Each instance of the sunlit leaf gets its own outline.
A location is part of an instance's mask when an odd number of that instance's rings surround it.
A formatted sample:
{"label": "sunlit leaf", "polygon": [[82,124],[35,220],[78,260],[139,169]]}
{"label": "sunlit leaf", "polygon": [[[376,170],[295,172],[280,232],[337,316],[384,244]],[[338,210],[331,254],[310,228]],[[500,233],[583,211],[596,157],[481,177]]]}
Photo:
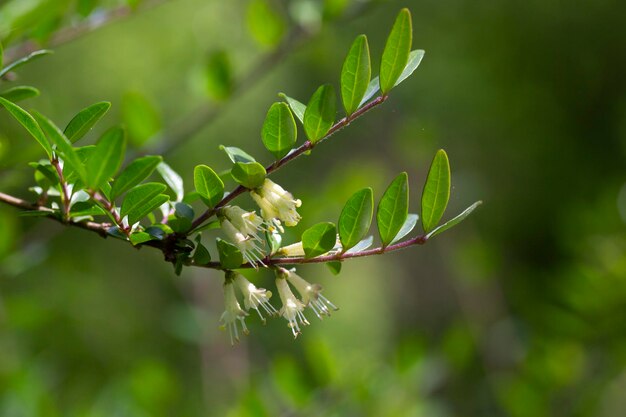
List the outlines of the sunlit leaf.
{"label": "sunlit leaf", "polygon": [[296,142],[297,134],[297,128],[289,106],[286,103],[280,102],[272,105],[268,111],[262,129],[262,140],[266,148],[275,155],[278,160],[287,154],[292,149]]}
{"label": "sunlit leaf", "polygon": [[246,163],[247,162],[256,162],[256,160],[250,155],[241,149],[236,147],[220,145],[219,149],[224,151],[228,156],[233,163],[242,162]]}
{"label": "sunlit leaf", "polygon": [[409,213],[405,221],[400,230],[390,243],[391,244],[395,243],[399,241],[413,230],[417,224],[419,217],[417,214]]}
{"label": "sunlit leaf", "polygon": [[482,201],[477,201],[454,218],[435,228],[427,234],[426,238],[430,238],[451,228],[458,224],[470,215],[478,206],[482,204]]}
{"label": "sunlit leaf", "polygon": [[380,88],[384,95],[389,92],[394,86],[407,65],[411,49],[412,37],[412,29],[411,16],[409,10],[405,8],[401,10],[396,19],[387,40],[382,56],[380,68]]}
{"label": "sunlit leaf", "polygon": [[160,162],[157,166],[157,170],[162,177],[175,194],[176,196],[176,201],[181,201],[184,197],[184,186],[182,178],[179,174],[172,169],[169,165],[164,162]]}
{"label": "sunlit leaf", "polygon": [[28,86],[17,86],[6,90],[0,93],[0,97],[2,97],[10,101],[15,103],[21,101],[31,98],[39,96],[40,93],[38,89]]}
{"label": "sunlit leaf", "polygon": [[90,188],[96,190],[115,175],[123,162],[125,152],[126,144],[125,134],[124,130],[118,127],[115,127],[106,131],[96,145],[95,149],[88,160],[86,166],[86,174],[87,172],[86,185]]}
{"label": "sunlit leaf", "polygon": [[293,113],[298,119],[302,123],[304,123],[304,115],[306,111],[306,105],[295,99],[288,96],[283,93],[279,93],[278,95],[285,100],[291,109]]}
{"label": "sunlit leaf", "polygon": [[304,129],[308,138],[312,142],[317,142],[325,136],[333,125],[335,120],[336,106],[336,98],[334,88],[329,83],[318,88],[311,98],[307,106],[304,116]]}
{"label": "sunlit leaf", "polygon": [[398,233],[404,224],[408,214],[408,201],[409,197],[408,176],[405,171],[396,177],[389,186],[381,198],[377,210],[377,222],[379,233],[383,246],[388,245]]}
{"label": "sunlit leaf", "polygon": [[120,214],[122,218],[128,215],[128,223],[131,225],[140,220],[169,200],[167,195],[162,194],[167,188],[164,184],[156,183],[147,183],[138,186],[130,190],[126,195],[122,204]]}
{"label": "sunlit leaf", "polygon": [[253,189],[261,186],[263,183],[267,174],[265,168],[257,162],[238,162],[233,165],[231,172],[231,174],[234,180],[238,183],[249,189]]}
{"label": "sunlit leaf", "polygon": [[367,90],[371,75],[371,68],[369,48],[366,35],[359,35],[352,45],[348,54],[343,64],[341,75],[341,92],[343,104],[347,114],[350,115],[358,108]]}
{"label": "sunlit leaf", "polygon": [[422,196],[422,225],[425,232],[428,233],[436,227],[444,213],[448,203],[450,194],[450,168],[447,154],[441,148],[436,154],[431,165],[424,188]]}
{"label": "sunlit leaf", "polygon": [[144,156],[135,160],[124,169],[113,183],[111,194],[111,198],[114,199],[121,195],[133,187],[137,185],[150,176],[157,166],[162,160],[162,156]]}
{"label": "sunlit leaf", "polygon": [[44,134],[40,126],[30,114],[19,106],[0,96],[0,105],[4,106],[7,110],[31,135],[42,147],[50,158],[52,155],[52,148],[48,140]]}
{"label": "sunlit leaf", "polygon": [[373,193],[371,188],[366,188],[358,191],[349,198],[344,207],[339,217],[338,228],[341,242],[344,252],[357,244],[367,233],[371,224],[373,213]]}
{"label": "sunlit leaf", "polygon": [[302,243],[306,258],[310,258],[318,256],[328,252],[333,249],[336,243],[336,228],[334,224],[330,222],[322,222],[324,223],[319,223],[306,230],[302,235]]}
{"label": "sunlit leaf", "polygon": [[64,133],[71,143],[75,143],[91,130],[94,125],[105,115],[111,106],[111,102],[100,102],[89,106],[75,115],[65,128]]}
{"label": "sunlit leaf", "polygon": [[195,189],[209,207],[213,207],[222,200],[224,193],[224,184],[220,177],[209,167],[205,165],[197,165],[194,170],[194,183]]}

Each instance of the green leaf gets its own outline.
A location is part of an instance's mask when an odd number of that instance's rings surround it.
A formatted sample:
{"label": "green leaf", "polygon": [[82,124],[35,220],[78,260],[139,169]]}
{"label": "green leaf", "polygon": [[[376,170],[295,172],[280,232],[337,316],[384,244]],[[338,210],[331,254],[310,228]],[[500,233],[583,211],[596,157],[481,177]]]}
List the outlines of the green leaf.
{"label": "green leaf", "polygon": [[341,272],[342,264],[340,261],[330,261],[332,262],[327,262],[326,265],[333,275],[337,275]]}
{"label": "green leaf", "polygon": [[269,255],[273,255],[280,249],[282,242],[282,236],[279,231],[275,228],[273,228],[272,231],[266,230],[264,234],[265,235],[265,239],[268,245],[269,249]]}
{"label": "green leaf", "polygon": [[295,115],[301,123],[304,123],[304,115],[306,111],[306,105],[295,99],[288,96],[283,93],[279,93],[278,96],[284,99],[287,103]]}
{"label": "green leaf", "polygon": [[368,85],[364,95],[359,105],[359,107],[363,106],[366,102],[370,100],[380,89],[380,84],[379,77],[377,76],[370,81]]}
{"label": "green leaf", "polygon": [[182,178],[179,174],[172,169],[169,165],[164,162],[160,162],[157,166],[157,171],[162,177],[168,185],[174,192],[176,196],[176,201],[181,201],[184,197],[184,186]]}
{"label": "green leaf", "polygon": [[155,238],[151,235],[145,232],[135,232],[137,233],[133,233],[130,237],[130,240],[133,246],[136,246],[142,243],[144,243],[148,241],[155,240]]}
{"label": "green leaf", "polygon": [[319,223],[306,230],[302,235],[302,243],[306,258],[312,258],[328,252],[333,249],[336,243],[336,228],[334,224],[330,222],[322,222],[324,223]]}
{"label": "green leaf", "polygon": [[39,96],[40,93],[38,89],[28,86],[17,86],[6,90],[1,93],[0,96],[12,102],[17,102],[31,98]]}
{"label": "green leaf", "polygon": [[245,163],[241,162],[236,162],[231,171],[233,179],[238,183],[249,189],[259,188],[263,183],[267,174],[265,168],[257,162],[249,162]]}
{"label": "green leaf", "polygon": [[424,56],[425,52],[424,50],[415,50],[410,52],[408,61],[404,69],[395,84],[394,87],[398,85],[411,75],[417,68],[421,62]]}
{"label": "green leaf", "polygon": [[396,177],[389,186],[383,195],[379,203],[377,210],[377,221],[379,233],[383,247],[388,245],[398,233],[404,224],[408,214],[408,202],[409,198],[408,179],[407,173],[403,172]]}
{"label": "green leaf", "polygon": [[230,61],[228,54],[228,52],[219,50],[212,53],[208,56],[205,68],[205,81],[207,95],[212,99],[218,101],[223,101],[230,97],[234,87],[234,83]]}
{"label": "green leaf", "polygon": [[453,227],[458,224],[470,215],[476,208],[482,204],[482,201],[477,201],[454,218],[439,226],[434,229],[427,234],[426,238],[429,238],[441,233]]}
{"label": "green leaf", "polygon": [[366,35],[359,35],[352,45],[343,65],[341,75],[341,92],[343,104],[347,114],[350,115],[359,108],[361,101],[365,94],[369,84],[371,75],[371,70],[370,53]]}
{"label": "green leaf", "polygon": [[8,73],[36,59],[45,55],[51,54],[54,52],[50,50],[39,50],[31,53],[27,56],[13,62],[0,70],[0,79]]}
{"label": "green leaf", "polygon": [[247,26],[254,40],[262,46],[273,48],[280,44],[285,32],[286,25],[284,20],[280,13],[273,9],[267,1],[263,0],[252,0],[249,4],[247,10]]}
{"label": "green leaf", "polygon": [[425,232],[428,233],[436,227],[444,213],[449,200],[450,192],[450,168],[448,158],[446,152],[440,149],[436,154],[431,165],[424,188],[422,195],[422,225]]}
{"label": "green leaf", "polygon": [[372,246],[374,239],[371,235],[361,240],[354,246],[345,252],[347,254],[353,253],[357,253],[365,250]]}
{"label": "green leaf", "polygon": [[130,190],[122,203],[120,214],[122,218],[128,215],[128,224],[131,225],[140,220],[169,200],[167,195],[162,194],[167,188],[164,184],[156,183],[147,183],[138,186]]}
{"label": "green leaf", "polygon": [[414,229],[416,225],[419,218],[418,214],[409,213],[405,221],[400,230],[390,243],[391,244],[395,243],[399,241]]}
{"label": "green leaf", "polygon": [[[85,146],[76,148],[75,147],[75,151],[83,165],[85,165],[95,150],[96,146],[94,145]],[[72,184],[77,182],[80,180],[79,175],[73,168],[71,165],[65,164],[63,168],[63,172],[66,182]],[[80,185],[84,187],[84,184]]]}
{"label": "green leaf", "polygon": [[409,10],[405,8],[401,10],[397,17],[387,40],[382,56],[380,68],[380,88],[383,94],[387,94],[394,86],[407,65],[411,49],[412,37],[412,31],[411,16]]}
{"label": "green leaf", "polygon": [[314,143],[323,138],[328,132],[334,123],[336,108],[336,99],[334,89],[331,85],[327,84],[318,88],[311,98],[307,106],[304,116],[304,129],[308,138]]}
{"label": "green leaf", "polygon": [[145,156],[136,159],[125,168],[114,182],[112,188],[111,195],[111,199],[114,199],[121,195],[150,176],[157,166],[162,160],[162,156]]}
{"label": "green leaf", "polygon": [[197,165],[194,170],[194,185],[197,192],[209,207],[213,207],[221,201],[224,195],[224,184],[220,177],[209,167],[205,165]]}
{"label": "green leaf", "polygon": [[127,131],[129,140],[131,144],[137,147],[142,146],[157,134],[161,130],[162,124],[161,117],[157,109],[145,96],[138,92],[128,92],[123,97],[121,107],[122,119]]}
{"label": "green leaf", "polygon": [[182,218],[187,219],[191,221],[194,219],[195,215],[193,208],[189,205],[185,203],[179,202],[178,202],[174,204],[174,208],[175,210],[174,215],[178,218]]}
{"label": "green leaf", "polygon": [[282,102],[273,103],[268,111],[262,129],[262,140],[266,148],[275,155],[278,160],[287,154],[292,149],[296,142],[297,134],[297,129],[294,118],[288,105]]}
{"label": "green leaf", "polygon": [[82,110],[73,117],[65,128],[64,133],[71,143],[75,143],[90,131],[95,124],[105,115],[111,106],[111,102],[98,102]]}
{"label": "green leaf", "polygon": [[247,162],[256,162],[256,160],[250,155],[244,151],[239,148],[235,147],[231,147],[220,145],[219,149],[224,151],[228,156],[233,163],[242,162],[246,163]]}
{"label": "green leaf", "polygon": [[208,264],[211,260],[211,257],[209,252],[205,246],[201,243],[197,241],[196,248],[196,249],[193,256],[193,260],[196,265],[204,265]]}
{"label": "green leaf", "polygon": [[87,177],[86,186],[94,190],[97,190],[117,173],[123,161],[125,152],[126,145],[125,134],[124,130],[118,127],[114,127],[105,132],[99,141],[97,142],[96,147],[86,165]]}
{"label": "green leaf", "polygon": [[365,235],[368,231],[371,224],[373,213],[373,193],[371,188],[365,188],[358,191],[349,198],[344,207],[340,215],[338,225],[339,233],[342,246],[344,252],[357,244]]}
{"label": "green leaf", "polygon": [[42,147],[50,158],[52,155],[52,149],[50,144],[35,119],[26,111],[17,105],[0,96],[0,105],[4,106],[11,114],[35,139]]}
{"label": "green leaf", "polygon": [[75,170],[81,180],[85,181],[86,177],[86,169],[83,161],[79,157],[71,143],[54,123],[38,112],[34,111],[33,115],[40,127],[54,145],[56,144],[57,152],[60,152],[63,157],[64,163],[68,165]]}
{"label": "green leaf", "polygon": [[234,245],[222,239],[218,238],[216,240],[216,244],[219,255],[221,266],[226,269],[235,269],[239,267],[243,262],[243,256],[239,249]]}

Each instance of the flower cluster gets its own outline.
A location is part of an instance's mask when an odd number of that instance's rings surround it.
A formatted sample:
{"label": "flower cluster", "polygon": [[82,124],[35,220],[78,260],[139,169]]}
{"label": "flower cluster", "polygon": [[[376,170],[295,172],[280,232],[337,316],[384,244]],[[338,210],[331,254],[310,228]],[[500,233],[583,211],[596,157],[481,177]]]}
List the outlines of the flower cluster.
{"label": "flower cluster", "polygon": [[296,209],[301,206],[301,201],[294,198],[292,194],[285,190],[279,185],[268,179],[265,179],[263,185],[256,189],[251,191],[251,195],[261,210],[261,214],[264,219],[271,223],[283,233],[281,222],[290,227],[297,225],[301,217]]}
{"label": "flower cluster", "polygon": [[[244,320],[247,316],[250,309],[255,309],[264,324],[266,320],[263,311],[267,317],[280,315],[286,319],[294,337],[301,333],[301,326],[309,324],[304,314],[304,310],[307,306],[312,309],[315,315],[321,320],[324,315],[329,316],[331,309],[337,311],[337,307],[321,294],[322,288],[319,284],[311,284],[296,274],[295,270],[277,269],[276,285],[282,305],[279,311],[269,301],[272,295],[270,291],[257,287],[239,273],[227,271],[224,285],[225,303],[225,310],[220,319],[222,329],[228,328],[232,345],[239,340],[239,325],[243,334],[247,334],[248,330]],[[237,298],[235,292],[235,286],[239,289],[243,297],[243,310]],[[291,290],[290,284],[295,288],[300,296],[299,300]]]}

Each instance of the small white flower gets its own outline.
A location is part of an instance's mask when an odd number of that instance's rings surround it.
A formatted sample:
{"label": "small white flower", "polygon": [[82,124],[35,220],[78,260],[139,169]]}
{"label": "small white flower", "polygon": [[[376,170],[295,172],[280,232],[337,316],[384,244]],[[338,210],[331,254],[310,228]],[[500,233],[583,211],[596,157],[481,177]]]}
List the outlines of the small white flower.
{"label": "small white flower", "polygon": [[303,313],[305,306],[302,302],[297,299],[291,290],[285,278],[279,276],[276,280],[277,289],[283,305],[279,313],[281,315],[288,321],[288,325],[292,330],[294,337],[301,333],[300,324],[304,325],[308,325],[309,323]]}
{"label": "small white flower", "polygon": [[[304,257],[305,253],[303,248],[303,244],[301,241],[299,242],[282,247],[277,251],[277,254],[288,257]],[[337,236],[336,243],[334,248],[322,255],[332,255],[336,254],[340,252],[342,248],[339,236]]]}
{"label": "small white flower", "polygon": [[301,294],[303,304],[311,308],[319,319],[322,319],[322,315],[330,316],[330,311],[329,307],[334,310],[338,310],[338,308],[325,297],[321,294],[322,286],[318,284],[311,284],[299,276],[293,271],[288,271],[287,279],[297,290]]}
{"label": "small white flower", "polygon": [[280,221],[284,222],[286,226],[295,226],[301,218],[296,209],[302,205],[300,199],[294,199],[293,195],[269,179],[265,179],[263,185],[259,188],[251,191],[251,196],[261,209],[261,214],[264,219],[268,221],[279,220],[279,222],[274,222],[275,226],[282,231],[282,227],[280,225]]}
{"label": "small white flower", "polygon": [[238,320],[242,328],[242,333],[247,335],[249,332],[244,321],[247,314],[240,306],[239,302],[237,301],[233,284],[231,280],[227,280],[224,286],[225,306],[225,310],[221,316],[220,320],[221,324],[220,329],[228,328],[231,344],[239,341],[239,333],[237,325]]}
{"label": "small white flower", "polygon": [[262,288],[258,288],[244,277],[240,274],[234,273],[234,281],[238,286],[243,294],[244,298],[244,304],[246,311],[251,308],[255,309],[264,323],[266,321],[258,307],[260,307],[265,311],[268,316],[274,316],[278,314],[278,312],[275,308],[269,301],[273,293]]}
{"label": "small white flower", "polygon": [[259,240],[259,234],[265,231],[263,219],[254,212],[247,212],[239,207],[237,206],[227,206],[221,210],[221,214],[229,220],[233,225],[237,229],[243,234],[252,236]]}
{"label": "small white flower", "polygon": [[231,223],[227,218],[221,218],[221,227],[226,237],[226,240],[235,245],[241,252],[246,261],[255,266],[258,264],[264,265],[262,261],[263,257],[265,256],[262,248],[263,242],[260,238],[250,235],[244,234]]}

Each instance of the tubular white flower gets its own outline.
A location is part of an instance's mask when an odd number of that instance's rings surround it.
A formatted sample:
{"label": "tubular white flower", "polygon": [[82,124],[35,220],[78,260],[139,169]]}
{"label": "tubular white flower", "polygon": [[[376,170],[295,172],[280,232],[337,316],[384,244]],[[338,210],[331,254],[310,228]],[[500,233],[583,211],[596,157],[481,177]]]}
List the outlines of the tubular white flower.
{"label": "tubular white flower", "polygon": [[221,218],[221,227],[228,241],[236,246],[241,252],[245,260],[255,267],[258,263],[264,266],[262,260],[265,255],[262,246],[263,242],[260,238],[245,234],[238,229],[226,218]]}
{"label": "tubular white flower", "polygon": [[251,308],[256,310],[259,316],[264,323],[266,321],[258,307],[260,307],[265,311],[268,316],[274,316],[279,313],[276,309],[269,301],[273,293],[262,288],[258,288],[244,277],[240,274],[234,273],[234,281],[238,286],[243,294],[244,298],[244,306],[247,311]]}
{"label": "tubular white flower", "polygon": [[322,286],[318,284],[312,284],[303,279],[293,271],[288,271],[287,279],[297,290],[301,294],[303,304],[311,308],[319,319],[322,319],[322,315],[330,316],[330,309],[339,310],[336,306],[321,294]]}
{"label": "tubular white flower", "polygon": [[309,323],[303,313],[305,306],[302,302],[297,299],[291,290],[285,278],[278,277],[276,280],[277,289],[283,305],[279,313],[281,315],[288,321],[288,325],[291,329],[294,337],[301,333],[300,324],[304,325],[308,325]]}
{"label": "tubular white flower", "polygon": [[237,206],[227,206],[221,210],[221,214],[229,220],[233,225],[237,229],[243,234],[252,236],[259,240],[259,233],[265,231],[263,219],[253,211],[247,212],[239,207]]}
{"label": "tubular white flower", "polygon": [[245,323],[244,320],[247,314],[240,306],[240,305],[236,298],[234,287],[232,281],[228,280],[224,285],[225,306],[225,310],[221,316],[220,320],[221,324],[220,328],[223,329],[228,328],[231,344],[239,341],[239,333],[237,325],[238,320],[242,329],[242,333],[247,335],[249,332]]}
{"label": "tubular white flower", "polygon": [[[301,218],[296,209],[302,205],[300,199],[294,199],[293,195],[269,179],[265,179],[264,183],[260,188],[256,189],[251,192],[252,197],[261,209],[261,214],[263,218],[269,221],[273,219],[277,219],[283,222],[288,226],[295,226]],[[278,223],[277,228],[282,229]]]}
{"label": "tubular white flower", "polygon": [[[305,254],[302,241],[279,248],[277,252],[278,255],[289,257],[304,257]],[[337,237],[335,246],[329,251],[321,255],[332,255],[341,252],[342,246],[338,235]]]}

